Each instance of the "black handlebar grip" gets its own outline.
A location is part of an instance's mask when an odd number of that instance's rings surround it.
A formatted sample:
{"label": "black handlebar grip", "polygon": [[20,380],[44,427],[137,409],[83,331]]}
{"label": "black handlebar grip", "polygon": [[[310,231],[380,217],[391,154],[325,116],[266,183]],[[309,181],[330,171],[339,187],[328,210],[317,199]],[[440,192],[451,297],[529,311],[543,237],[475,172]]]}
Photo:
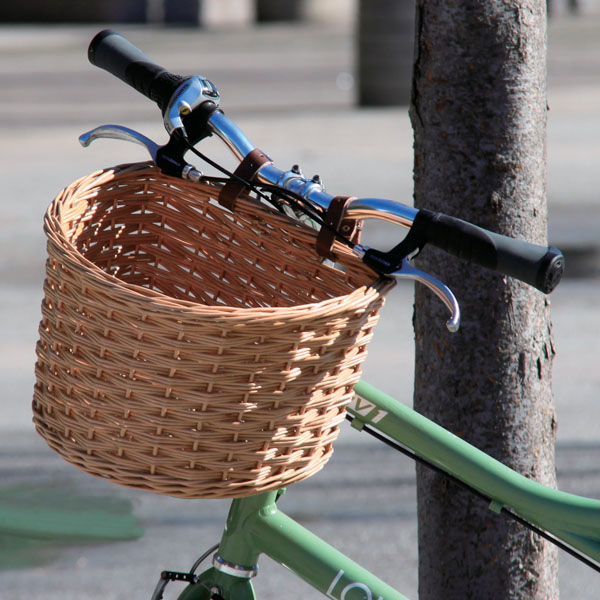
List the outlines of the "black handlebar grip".
{"label": "black handlebar grip", "polygon": [[427,242],[458,257],[518,279],[533,286],[548,295],[558,284],[564,271],[564,257],[557,248],[537,245],[491,232],[462,220],[439,213],[420,209],[418,214]]}
{"label": "black handlebar grip", "polygon": [[151,60],[143,52],[114,30],[107,29],[98,33],[91,41],[88,51],[89,61],[94,65],[107,71],[120,79],[150,99],[157,103],[163,112],[176,88],[180,85],[184,78],[173,74]]}

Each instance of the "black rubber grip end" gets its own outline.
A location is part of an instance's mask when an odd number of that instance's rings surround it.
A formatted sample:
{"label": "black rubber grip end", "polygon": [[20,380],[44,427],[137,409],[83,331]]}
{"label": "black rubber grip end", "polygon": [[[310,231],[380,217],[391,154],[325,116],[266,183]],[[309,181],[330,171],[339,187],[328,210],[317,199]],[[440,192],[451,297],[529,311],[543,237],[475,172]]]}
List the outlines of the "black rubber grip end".
{"label": "black rubber grip end", "polygon": [[97,34],[92,40],[88,49],[88,58],[92,64],[107,71],[120,79],[150,99],[156,102],[163,112],[172,95],[184,78],[169,72],[149,58],[139,49],[113,29],[105,29]]}
{"label": "black rubber grip end", "polygon": [[131,85],[133,84],[127,80],[127,71],[132,64],[141,63],[145,63],[152,66],[154,71],[164,71],[164,69],[150,60],[143,52],[113,29],[105,29],[97,34],[90,43],[88,50],[88,60],[94,65],[107,71]]}
{"label": "black rubber grip end", "polygon": [[417,215],[421,229],[423,229],[426,241],[460,258],[518,279],[548,294],[559,284],[564,268],[564,258],[561,252],[553,247],[537,245],[489,231],[462,220],[439,213],[422,210]]}
{"label": "black rubber grip end", "polygon": [[117,32],[111,29],[105,29],[96,34],[89,44],[88,51],[88,58],[89,62],[95,66],[99,66],[96,59],[96,54],[97,50],[102,44],[103,40],[111,35],[119,35]]}
{"label": "black rubber grip end", "polygon": [[547,253],[541,261],[539,270],[538,279],[535,287],[544,293],[548,294],[554,290],[561,280],[562,276],[564,272],[565,262],[563,254],[557,248],[550,246]]}

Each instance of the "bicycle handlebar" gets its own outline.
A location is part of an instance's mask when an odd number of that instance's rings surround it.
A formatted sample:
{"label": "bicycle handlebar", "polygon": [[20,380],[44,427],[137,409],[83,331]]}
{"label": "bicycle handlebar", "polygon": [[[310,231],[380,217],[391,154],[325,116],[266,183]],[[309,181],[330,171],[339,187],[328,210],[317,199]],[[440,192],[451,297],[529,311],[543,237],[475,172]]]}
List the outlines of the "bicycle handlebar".
{"label": "bicycle handlebar", "polygon": [[[388,253],[367,249],[364,260],[382,273],[391,273],[398,268],[404,258],[428,243],[470,262],[518,279],[547,294],[551,292],[560,281],[564,267],[564,257],[555,247],[541,246],[495,233],[453,217],[425,210],[418,210],[399,202],[373,198],[353,199],[346,208],[346,217],[356,219],[373,218],[385,220],[411,229],[408,237],[421,237],[410,249],[404,241]],[[242,160],[256,148],[236,125],[219,110],[215,110],[219,97],[217,89],[205,78],[196,76],[187,78],[171,73],[151,60],[139,49],[113,30],[105,30],[96,35],[90,44],[88,55],[91,63],[106,70],[158,104],[164,116],[165,126],[171,135],[177,129],[186,134],[181,117],[208,102],[211,107],[206,113],[206,126],[208,131],[215,134],[225,143],[238,159]],[[314,205],[326,210],[333,199],[316,181],[306,179],[298,170],[283,171],[267,161],[255,175],[255,181],[278,186],[301,196]]]}
{"label": "bicycle handlebar", "polygon": [[[423,209],[419,210],[396,201],[373,198],[353,199],[347,207],[347,217],[357,219],[374,218],[388,221],[409,228],[414,227],[417,223],[426,224],[422,229],[424,241],[460,258],[518,279],[547,294],[559,284],[564,268],[564,257],[556,247],[538,245],[492,232],[457,218]],[[301,195],[314,204],[326,210],[333,197],[323,191],[321,186],[296,171],[284,172],[268,162],[257,174],[257,180],[263,183],[277,185]],[[219,136],[240,160],[256,148],[237,127],[222,112],[214,112],[208,119],[209,128]],[[400,257],[393,256],[386,264],[383,253],[372,252],[371,257],[378,255],[380,260],[377,264],[382,271],[391,272],[398,267]]]}

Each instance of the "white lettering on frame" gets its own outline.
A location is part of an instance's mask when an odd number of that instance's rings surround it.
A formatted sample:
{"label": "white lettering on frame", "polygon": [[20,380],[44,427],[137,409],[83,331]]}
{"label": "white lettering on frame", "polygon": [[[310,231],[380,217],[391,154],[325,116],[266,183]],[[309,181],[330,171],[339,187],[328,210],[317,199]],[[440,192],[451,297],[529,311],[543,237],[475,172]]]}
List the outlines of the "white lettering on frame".
{"label": "white lettering on frame", "polygon": [[[352,410],[363,417],[367,417],[370,422],[376,423],[389,414],[385,411],[377,408],[375,404],[357,395],[355,395],[349,405]],[[370,416],[374,409],[376,411],[374,415]]]}
{"label": "white lettering on frame", "polygon": [[[361,589],[364,593],[364,600],[373,600],[372,592],[367,585],[359,582],[354,582],[346,585],[342,590],[339,597],[339,600],[346,600],[346,596],[352,589]],[[336,600],[336,596],[333,593],[336,586],[344,574],[344,570],[339,570],[326,592],[326,596],[334,600]],[[384,600],[381,594],[376,600]]]}

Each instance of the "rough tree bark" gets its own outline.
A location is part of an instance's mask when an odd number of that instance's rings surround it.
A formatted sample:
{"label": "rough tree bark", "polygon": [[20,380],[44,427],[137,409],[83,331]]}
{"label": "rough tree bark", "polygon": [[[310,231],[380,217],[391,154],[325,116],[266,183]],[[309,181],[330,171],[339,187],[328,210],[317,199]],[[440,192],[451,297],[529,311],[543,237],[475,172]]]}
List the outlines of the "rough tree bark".
{"label": "rough tree bark", "polygon": [[[500,233],[546,244],[546,178],[545,174],[546,90],[545,76],[546,30],[546,0],[418,0],[411,116],[415,145],[415,205],[452,214]],[[464,316],[460,332],[451,335],[444,329],[445,309],[430,292],[418,285],[415,307],[416,364],[415,377],[415,408],[519,472],[551,486],[555,484],[554,451],[555,422],[551,391],[551,369],[554,352],[547,299],[534,289],[426,248],[419,258],[420,267],[438,276],[456,292]],[[418,470],[419,582],[420,600],[459,599],[557,599],[557,552],[540,538],[492,513],[483,502],[422,468]]]}

